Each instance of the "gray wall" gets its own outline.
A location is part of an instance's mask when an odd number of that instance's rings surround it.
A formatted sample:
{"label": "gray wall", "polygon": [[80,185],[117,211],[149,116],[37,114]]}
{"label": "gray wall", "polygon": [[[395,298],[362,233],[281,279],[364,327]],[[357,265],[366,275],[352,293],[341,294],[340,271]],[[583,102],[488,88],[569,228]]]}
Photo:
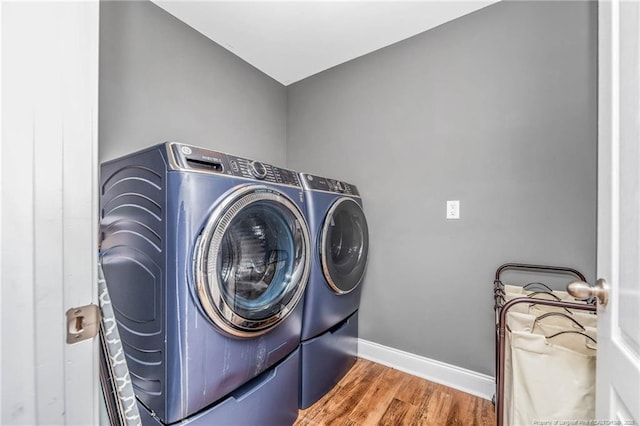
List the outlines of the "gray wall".
{"label": "gray wall", "polygon": [[[360,335],[365,339],[486,374],[494,374],[492,281],[495,268],[506,261],[570,265],[584,271],[592,281],[595,271],[596,201],[596,4],[580,2],[505,2],[496,4],[425,33],[301,81],[288,88],[287,157],[289,167],[355,182],[361,190],[370,225],[371,251],[361,308]],[[445,200],[461,200],[461,221],[445,220]]]}
{"label": "gray wall", "polygon": [[286,88],[148,1],[119,2],[101,2],[100,15],[100,72],[99,137],[100,157],[102,161],[169,139],[246,156],[281,165],[285,163],[286,117]]}

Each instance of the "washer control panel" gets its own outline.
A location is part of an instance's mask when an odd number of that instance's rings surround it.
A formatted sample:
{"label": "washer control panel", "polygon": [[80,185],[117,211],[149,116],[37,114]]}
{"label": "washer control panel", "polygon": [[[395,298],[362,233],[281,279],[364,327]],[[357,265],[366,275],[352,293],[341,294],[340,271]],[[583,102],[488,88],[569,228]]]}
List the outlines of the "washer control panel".
{"label": "washer control panel", "polygon": [[301,173],[301,178],[303,187],[308,190],[315,190],[358,196],[360,195],[356,186],[343,181],[322,177],[305,173]]}
{"label": "washer control panel", "polygon": [[301,187],[298,173],[290,170],[281,168],[254,160],[183,144],[171,143],[170,148],[179,169],[184,170],[188,170],[232,176],[286,185]]}

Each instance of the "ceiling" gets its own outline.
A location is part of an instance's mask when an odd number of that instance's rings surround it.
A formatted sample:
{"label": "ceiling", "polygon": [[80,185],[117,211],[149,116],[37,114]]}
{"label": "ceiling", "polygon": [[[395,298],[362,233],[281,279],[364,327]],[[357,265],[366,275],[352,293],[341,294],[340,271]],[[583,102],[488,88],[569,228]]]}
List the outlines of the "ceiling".
{"label": "ceiling", "polygon": [[207,1],[178,0],[151,0],[157,5],[282,84],[288,85],[322,71],[415,35],[491,4],[498,0],[461,1],[455,0],[425,1]]}

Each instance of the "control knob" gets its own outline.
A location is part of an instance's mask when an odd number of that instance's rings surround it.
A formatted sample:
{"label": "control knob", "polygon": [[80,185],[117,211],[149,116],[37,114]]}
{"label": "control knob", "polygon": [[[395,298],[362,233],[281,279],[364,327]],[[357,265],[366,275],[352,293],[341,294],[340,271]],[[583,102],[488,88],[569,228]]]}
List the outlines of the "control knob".
{"label": "control knob", "polygon": [[251,173],[258,179],[263,179],[267,176],[267,172],[266,168],[261,162],[257,161],[253,161],[250,163]]}
{"label": "control knob", "polygon": [[337,191],[341,192],[339,193],[343,193],[346,191],[346,187],[343,182],[339,181],[337,181],[336,186]]}

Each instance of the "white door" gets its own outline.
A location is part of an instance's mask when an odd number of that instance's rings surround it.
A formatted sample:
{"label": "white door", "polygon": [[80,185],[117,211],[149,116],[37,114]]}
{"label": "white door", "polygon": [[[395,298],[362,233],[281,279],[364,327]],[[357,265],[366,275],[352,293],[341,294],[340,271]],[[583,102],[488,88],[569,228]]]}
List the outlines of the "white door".
{"label": "white door", "polygon": [[599,88],[598,255],[597,274],[609,283],[609,302],[599,306],[597,385],[597,418],[601,420],[616,420],[620,422],[606,424],[640,424],[640,4],[637,0],[631,1],[608,0],[599,2]]}
{"label": "white door", "polygon": [[97,0],[80,2],[0,2],[2,77],[0,173],[0,425],[68,424],[83,425],[97,424],[100,393],[98,382],[97,343],[95,339],[66,345],[66,309],[96,303],[97,178],[98,17],[99,5]]}

